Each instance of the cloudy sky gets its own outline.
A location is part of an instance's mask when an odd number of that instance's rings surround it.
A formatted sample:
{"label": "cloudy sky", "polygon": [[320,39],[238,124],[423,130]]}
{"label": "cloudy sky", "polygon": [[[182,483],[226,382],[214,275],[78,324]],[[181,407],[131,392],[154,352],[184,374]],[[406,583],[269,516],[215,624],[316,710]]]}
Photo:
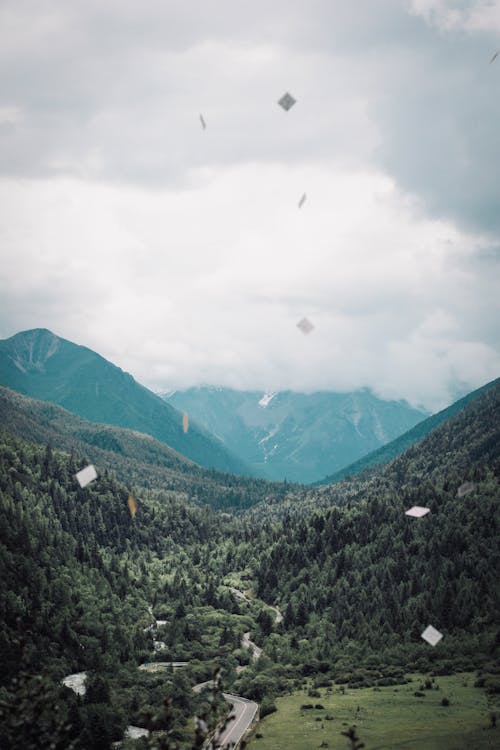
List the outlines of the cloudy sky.
{"label": "cloudy sky", "polygon": [[[255,389],[348,390],[368,386],[384,398],[403,398],[436,410],[458,394],[500,376],[500,176],[500,56],[489,62],[500,45],[500,0],[79,0],[0,0],[0,338],[40,326],[97,351],[157,390],[208,383]],[[276,102],[288,90],[298,101],[287,113]],[[315,328],[306,336],[295,325],[305,315]]]}

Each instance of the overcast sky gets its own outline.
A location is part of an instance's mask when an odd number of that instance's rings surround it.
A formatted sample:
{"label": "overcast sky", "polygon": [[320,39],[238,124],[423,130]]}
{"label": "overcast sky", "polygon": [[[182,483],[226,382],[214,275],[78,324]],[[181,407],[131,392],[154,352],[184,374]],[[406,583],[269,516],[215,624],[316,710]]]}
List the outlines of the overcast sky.
{"label": "overcast sky", "polygon": [[[500,1],[387,0],[0,0],[0,338],[37,326],[94,349],[157,391],[206,383],[265,390],[350,390],[367,386],[384,398],[404,398],[433,410],[444,406],[458,393],[500,376],[500,56],[489,62],[500,45]],[[288,90],[298,102],[287,112],[276,101]],[[306,336],[295,325],[306,316],[315,328]]]}

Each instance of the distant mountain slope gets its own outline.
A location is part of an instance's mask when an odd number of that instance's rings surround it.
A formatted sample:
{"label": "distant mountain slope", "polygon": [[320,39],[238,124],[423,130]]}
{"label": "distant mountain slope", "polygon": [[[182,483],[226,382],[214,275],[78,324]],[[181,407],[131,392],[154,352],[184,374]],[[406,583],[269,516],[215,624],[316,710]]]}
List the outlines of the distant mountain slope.
{"label": "distant mountain slope", "polygon": [[242,508],[271,497],[283,496],[291,488],[248,477],[240,477],[203,468],[183,457],[161,442],[144,434],[127,429],[87,421],[56,405],[29,398],[0,385],[0,430],[17,438],[69,452],[73,451],[85,457],[97,466],[99,471],[112,470],[119,480],[126,482],[131,486],[172,491],[186,500],[204,503],[216,508]]}
{"label": "distant mountain slope", "polygon": [[355,462],[315,483],[314,486],[330,484],[340,481],[345,477],[358,475],[365,470],[388,462],[422,439],[438,426],[455,415],[469,404],[491,388],[496,388],[500,382],[499,378],[470,393],[445,409],[419,423],[410,430],[384,446],[372,452]]}
{"label": "distant mountain slope", "polygon": [[428,413],[413,408],[405,402],[383,401],[367,390],[350,393],[319,392],[308,394],[287,391],[275,393],[252,392],[213,387],[199,387],[167,394],[163,397],[175,407],[186,411],[200,424],[222,441],[258,474],[278,481],[286,479],[296,482],[307,483],[318,479],[333,468],[340,468],[391,440],[422,420]]}
{"label": "distant mountain slope", "polygon": [[155,437],[183,455],[203,466],[237,474],[249,473],[248,468],[216,439],[211,436],[192,421],[187,435],[183,432],[182,415],[156,395],[135,381],[133,377],[91,350],[61,338],[45,329],[36,329],[19,333],[8,339],[0,341],[0,383],[26,395],[57,404],[88,420],[133,429]]}

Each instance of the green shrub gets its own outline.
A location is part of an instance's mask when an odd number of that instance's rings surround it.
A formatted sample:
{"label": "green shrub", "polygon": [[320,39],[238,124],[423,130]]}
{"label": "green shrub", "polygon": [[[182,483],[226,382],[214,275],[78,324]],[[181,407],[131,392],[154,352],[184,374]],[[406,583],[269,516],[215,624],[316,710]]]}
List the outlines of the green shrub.
{"label": "green shrub", "polygon": [[264,699],[260,705],[260,718],[264,718],[264,717],[273,713],[277,711],[277,707],[273,700],[269,699]]}

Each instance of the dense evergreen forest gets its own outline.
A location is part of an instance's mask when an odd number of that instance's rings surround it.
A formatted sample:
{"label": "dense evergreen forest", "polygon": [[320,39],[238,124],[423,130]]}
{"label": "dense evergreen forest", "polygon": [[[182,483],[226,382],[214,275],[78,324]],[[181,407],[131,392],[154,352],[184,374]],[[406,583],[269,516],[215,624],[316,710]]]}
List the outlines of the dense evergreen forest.
{"label": "dense evergreen forest", "polygon": [[[166,732],[127,744],[133,746],[196,747],[192,721],[194,713],[213,723],[227,710],[219,688],[197,694],[191,688],[221,669],[223,687],[259,701],[262,714],[273,710],[273,697],[301,684],[305,677],[355,686],[402,682],[408,669],[444,674],[456,670],[481,670],[480,680],[492,691],[500,691],[499,564],[500,386],[495,386],[408,451],[371,475],[312,490],[288,488],[245,510],[235,501],[233,512],[213,498],[214,487],[175,491],[122,483],[108,465],[96,462],[99,478],[82,490],[74,476],[89,461],[86,455],[29,443],[4,431],[0,437],[0,674],[0,747],[107,748],[122,737],[127,723]],[[65,674],[87,671],[87,693],[81,698],[60,683]],[[146,661],[187,661],[187,667],[151,675],[136,668]],[[419,635],[429,623],[445,636],[434,649]],[[241,646],[244,632],[264,651],[257,661]],[[406,517],[405,510],[413,505],[429,506],[431,512],[421,519]],[[130,493],[136,498],[137,512],[133,517],[127,504]],[[285,617],[280,622],[269,605],[277,605]]]}

